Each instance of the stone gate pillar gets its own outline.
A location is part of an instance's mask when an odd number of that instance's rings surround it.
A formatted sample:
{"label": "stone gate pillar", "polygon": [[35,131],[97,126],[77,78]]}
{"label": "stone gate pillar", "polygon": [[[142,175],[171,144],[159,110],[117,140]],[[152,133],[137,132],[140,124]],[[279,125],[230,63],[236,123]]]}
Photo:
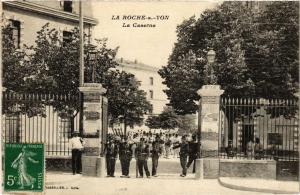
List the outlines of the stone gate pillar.
{"label": "stone gate pillar", "polygon": [[201,155],[200,159],[197,159],[196,163],[197,167],[196,174],[196,178],[218,178],[219,170],[218,146],[219,136],[219,118],[220,100],[220,96],[223,94],[224,90],[221,90],[219,85],[205,85],[197,92],[201,97],[200,105],[201,107],[201,115],[197,116],[202,118],[201,119],[198,125],[201,125]]}
{"label": "stone gate pillar", "polygon": [[83,111],[82,109],[83,115],[82,119],[83,127],[83,135],[85,143],[84,148],[84,152],[82,156],[82,175],[87,176],[91,176],[104,177],[105,166],[105,162],[104,158],[100,156],[101,150],[101,143],[102,113],[102,103],[103,99],[102,96],[106,91],[106,89],[102,87],[102,85],[98,83],[86,83],[81,87],[79,89],[83,95],[82,102],[83,100]]}

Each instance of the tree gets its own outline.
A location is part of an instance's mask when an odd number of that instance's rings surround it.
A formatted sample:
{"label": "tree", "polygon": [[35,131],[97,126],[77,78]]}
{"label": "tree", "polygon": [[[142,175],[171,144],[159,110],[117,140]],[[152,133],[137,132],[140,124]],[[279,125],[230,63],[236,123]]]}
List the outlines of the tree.
{"label": "tree", "polygon": [[196,119],[196,115],[188,114],[186,115],[179,115],[180,123],[178,128],[178,132],[181,134],[192,133],[196,131],[197,131],[197,127],[195,123]]}
{"label": "tree", "polygon": [[[2,29],[2,44],[3,74],[3,87],[5,87],[7,92],[23,92],[28,85],[27,80],[31,75],[32,70],[29,59],[30,55],[26,53],[27,46],[25,46],[21,49],[15,44],[15,40],[13,38],[11,22],[10,21],[2,20],[3,24]],[[3,105],[2,110],[4,114],[11,115],[18,115],[21,113],[27,113],[29,117],[39,114],[44,116],[44,109],[43,105],[39,102],[22,102],[22,103],[15,101],[6,101]],[[8,93],[4,93],[4,97],[8,97]],[[21,98],[20,96],[16,98]]]}
{"label": "tree", "polygon": [[25,51],[17,48],[11,35],[11,26],[8,22],[8,24],[2,27],[2,49],[3,69],[3,86],[9,89],[13,88],[16,92],[22,90],[25,85],[24,77],[28,76],[28,61],[26,60],[28,56],[27,55]]}
{"label": "tree", "polygon": [[108,72],[105,76],[104,82],[103,84],[108,90],[107,94],[109,103],[108,111],[110,116],[111,124],[118,121],[124,123],[124,133],[126,133],[127,126],[133,127],[135,125],[141,125],[144,119],[144,115],[150,111],[151,107],[150,103],[146,99],[146,93],[142,90],[139,89],[140,83],[135,78],[133,74],[128,73],[121,71],[115,70],[117,71],[112,71]]}
{"label": "tree", "polygon": [[161,114],[158,116],[160,116],[161,128],[166,130],[173,129],[177,128],[179,126],[180,122],[180,120],[178,116],[175,112],[173,108],[169,107],[165,107],[165,108]]}
{"label": "tree", "polygon": [[[71,35],[70,42],[64,42],[58,30],[51,28],[46,23],[37,34],[37,38],[34,46],[25,47],[26,50],[19,56],[15,51],[11,52],[17,57],[11,59],[7,57],[4,62],[5,66],[17,72],[18,68],[23,66],[21,62],[26,61],[26,69],[25,73],[16,78],[9,72],[5,78],[5,85],[8,91],[13,91],[21,93],[50,93],[59,94],[78,95],[79,91],[79,32],[77,28],[73,28]],[[123,117],[126,124],[131,126],[139,123],[143,120],[142,115],[149,110],[150,104],[146,99],[145,92],[139,89],[139,83],[135,80],[134,75],[123,72],[115,71],[108,71],[117,66],[115,58],[118,48],[112,49],[107,48],[107,39],[97,39],[94,44],[85,43],[84,47],[85,55],[84,59],[85,63],[85,82],[91,82],[94,73],[94,82],[103,84],[107,89],[107,94],[109,102],[109,115],[113,116],[112,120]],[[80,108],[78,100],[65,102],[57,101],[49,101],[43,103],[53,105],[55,110],[59,112],[61,116],[68,117],[73,120]],[[44,106],[38,105],[41,109],[42,111]],[[89,37],[85,36],[86,43]],[[94,57],[92,61],[91,57],[92,53]],[[29,60],[24,60],[26,56]],[[7,54],[9,57],[9,50]]]}
{"label": "tree", "polygon": [[195,103],[200,99],[196,92],[202,85],[206,84],[205,73],[206,56],[209,48],[213,48],[216,52],[216,61],[213,65],[218,82],[225,91],[224,96],[237,97],[286,98],[292,97],[298,87],[299,41],[299,31],[298,20],[299,2],[273,2],[264,9],[257,13],[246,7],[243,2],[225,2],[213,10],[206,10],[197,21],[194,16],[184,22],[177,27],[177,34],[178,40],[169,58],[168,65],[163,67],[159,72],[168,88],[165,92],[170,100],[170,105],[175,109],[176,113],[183,115],[197,112],[197,107]]}
{"label": "tree", "polygon": [[257,23],[256,31],[259,36],[255,36],[253,42],[246,45],[245,52],[247,54],[246,61],[256,87],[255,88],[255,93],[265,98],[292,98],[294,93],[296,92],[299,87],[299,6],[299,2],[273,2],[273,3],[266,6],[266,7],[255,20]]}
{"label": "tree", "polygon": [[180,126],[181,122],[181,121],[178,115],[177,115],[172,107],[165,107],[162,113],[157,116],[154,115],[149,117],[147,120],[146,125],[150,128],[160,129],[159,128],[166,130],[174,129]]}

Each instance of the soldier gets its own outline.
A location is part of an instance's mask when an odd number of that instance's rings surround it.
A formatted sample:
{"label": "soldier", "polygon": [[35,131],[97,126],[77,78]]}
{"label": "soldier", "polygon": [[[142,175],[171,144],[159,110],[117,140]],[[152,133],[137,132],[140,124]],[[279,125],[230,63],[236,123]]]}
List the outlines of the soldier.
{"label": "soldier", "polygon": [[193,162],[193,173],[195,173],[195,161],[197,158],[198,148],[198,144],[196,136],[196,134],[194,134],[192,135],[192,139],[189,143],[189,155],[188,159],[187,168],[188,169]]}
{"label": "soldier", "polygon": [[116,160],[118,153],[118,145],[117,145],[112,137],[111,136],[108,140],[108,141],[105,146],[106,161],[107,171],[107,177],[116,177],[114,176]]}
{"label": "soldier", "polygon": [[182,174],[179,176],[184,177],[185,177],[187,173],[187,159],[189,151],[189,145],[186,139],[186,136],[182,136],[182,142],[179,144],[173,147],[173,149],[179,148],[180,146],[180,150],[179,154],[180,158],[180,162],[182,169]]}
{"label": "soldier", "polygon": [[157,170],[158,164],[158,160],[162,152],[161,144],[160,143],[160,139],[159,135],[157,135],[154,142],[152,144],[152,151],[151,149],[152,157],[152,176],[157,177]]}
{"label": "soldier", "polygon": [[121,164],[122,174],[121,178],[122,177],[130,178],[129,173],[130,162],[132,158],[132,144],[129,143],[128,140],[127,136],[125,136],[120,144],[119,151],[119,156]]}
{"label": "soldier", "polygon": [[135,151],[135,155],[137,162],[138,169],[140,177],[141,178],[143,178],[143,167],[145,171],[148,179],[149,177],[150,179],[150,173],[148,169],[147,161],[149,157],[150,153],[149,145],[145,143],[145,139],[144,138],[140,138],[140,142],[137,146],[136,150]]}

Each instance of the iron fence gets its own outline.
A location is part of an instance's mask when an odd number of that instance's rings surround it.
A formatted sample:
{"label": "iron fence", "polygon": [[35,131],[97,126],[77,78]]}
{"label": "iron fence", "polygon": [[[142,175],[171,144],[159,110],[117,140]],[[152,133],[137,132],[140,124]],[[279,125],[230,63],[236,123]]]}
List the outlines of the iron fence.
{"label": "iron fence", "polygon": [[2,140],[6,143],[34,143],[41,142],[45,143],[46,153],[46,157],[61,156],[70,156],[71,154],[68,145],[69,139],[73,130],[75,129],[79,130],[80,120],[79,114],[80,102],[79,95],[47,94],[21,94],[10,92],[3,92],[3,105],[2,110],[3,114],[2,133]]}
{"label": "iron fence", "polygon": [[264,159],[287,160],[291,161],[298,160],[299,156],[298,150],[299,132],[298,103],[298,99],[280,99],[236,98],[222,97],[220,101],[220,124],[219,151],[219,156],[222,158],[235,158],[258,159]]}

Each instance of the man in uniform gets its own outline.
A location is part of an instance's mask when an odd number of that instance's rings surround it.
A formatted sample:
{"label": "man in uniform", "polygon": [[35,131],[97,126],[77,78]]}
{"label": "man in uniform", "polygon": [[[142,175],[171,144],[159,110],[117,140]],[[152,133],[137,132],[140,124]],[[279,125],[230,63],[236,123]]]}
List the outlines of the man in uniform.
{"label": "man in uniform", "polygon": [[161,156],[162,150],[160,142],[160,137],[157,135],[154,142],[152,142],[152,151],[151,149],[152,157],[152,176],[157,177],[157,173],[158,161],[160,154]]}
{"label": "man in uniform", "polygon": [[185,135],[183,136],[182,137],[182,142],[179,144],[173,147],[173,149],[180,148],[179,157],[180,155],[180,162],[182,169],[182,174],[179,176],[184,177],[185,177],[187,173],[187,161],[189,150],[189,145],[186,139],[187,139]]}
{"label": "man in uniform", "polygon": [[114,177],[116,159],[118,154],[118,145],[117,145],[112,137],[110,137],[107,142],[105,148],[106,159],[107,171],[107,177]]}
{"label": "man in uniform", "polygon": [[72,151],[72,171],[74,176],[76,172],[77,173],[80,173],[81,171],[81,158],[84,142],[83,144],[83,140],[80,136],[79,138],[79,132],[74,131],[73,136],[69,141],[69,146]]}
{"label": "man in uniform", "polygon": [[122,174],[121,178],[122,177],[130,178],[129,173],[130,162],[132,158],[132,144],[129,143],[128,140],[127,136],[125,136],[120,144],[119,151],[119,155],[121,166]]}
{"label": "man in uniform", "polygon": [[198,149],[198,145],[197,141],[196,134],[194,134],[192,135],[192,139],[189,143],[189,155],[188,159],[187,168],[188,169],[193,162],[193,173],[195,173],[195,161],[197,158]]}
{"label": "man in uniform", "polygon": [[145,143],[145,139],[144,138],[140,138],[140,142],[137,146],[137,147],[135,151],[135,155],[137,162],[138,169],[140,177],[141,178],[143,178],[143,168],[145,171],[148,179],[149,177],[150,179],[150,173],[148,169],[147,161],[149,157],[150,153],[149,145]]}

